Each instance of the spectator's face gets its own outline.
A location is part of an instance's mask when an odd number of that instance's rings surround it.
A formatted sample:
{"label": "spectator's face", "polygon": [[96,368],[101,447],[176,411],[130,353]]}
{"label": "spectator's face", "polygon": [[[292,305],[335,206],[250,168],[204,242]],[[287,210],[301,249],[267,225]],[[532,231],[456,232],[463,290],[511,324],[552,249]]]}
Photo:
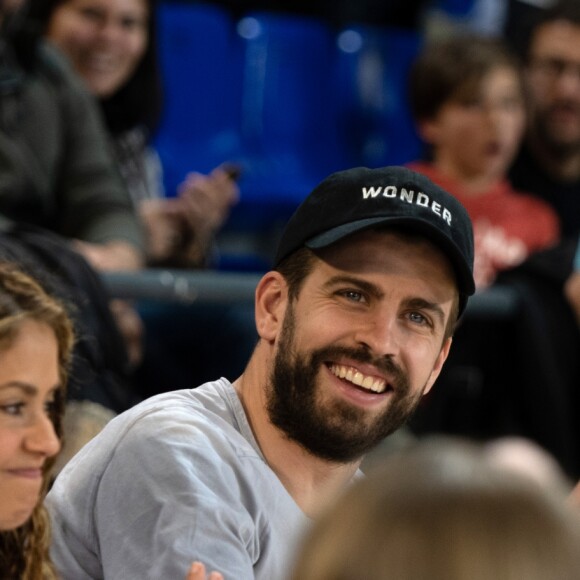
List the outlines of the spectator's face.
{"label": "spectator's face", "polygon": [[4,22],[4,17],[11,14],[20,8],[24,0],[0,0],[0,25]]}
{"label": "spectator's face", "polygon": [[110,97],[127,83],[144,55],[148,41],[148,21],[149,15],[146,0],[67,0],[56,8],[50,20],[47,31],[48,38],[62,50],[93,93],[100,98]]}
{"label": "spectator's face", "polygon": [[58,347],[53,331],[46,325],[31,321],[24,321],[12,345],[0,352],[0,531],[13,529],[21,525],[28,519],[39,500],[43,481],[43,466],[47,458],[56,454],[61,447],[49,415],[51,402],[59,382]]}
{"label": "spectator's face", "polygon": [[523,134],[525,123],[525,111],[521,87],[517,74],[513,69],[506,66],[500,66],[493,69],[482,78],[478,85],[464,90],[460,86],[456,96],[443,105],[434,118],[422,123],[420,128],[424,139],[433,146],[434,159],[439,168],[455,178],[468,180],[482,178],[495,180],[503,177],[517,150]]}
{"label": "spectator's face", "polygon": [[564,155],[567,151],[576,152],[580,147],[580,26],[564,21],[554,21],[541,26],[533,36],[529,52],[529,61],[526,71],[526,78],[529,88],[531,103],[531,126],[543,143],[556,152],[561,151]]}
{"label": "spectator's face", "polygon": [[447,356],[451,339],[445,339],[445,329],[457,294],[454,276],[448,261],[439,250],[423,240],[409,240],[392,233],[365,232],[350,237],[324,252],[305,281],[297,300],[287,307],[283,327],[280,333],[269,401],[270,420],[291,438],[316,455],[330,460],[346,462],[359,458],[402,424],[414,410],[422,395],[431,388]]}

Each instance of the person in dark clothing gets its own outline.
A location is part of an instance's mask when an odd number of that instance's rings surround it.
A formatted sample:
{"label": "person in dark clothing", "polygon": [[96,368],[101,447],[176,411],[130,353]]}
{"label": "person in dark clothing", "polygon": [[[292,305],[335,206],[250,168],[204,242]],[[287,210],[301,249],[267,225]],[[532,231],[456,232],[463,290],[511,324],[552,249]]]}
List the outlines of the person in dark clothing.
{"label": "person in dark clothing", "polygon": [[538,12],[535,19],[530,22],[530,29],[527,33],[522,55],[525,63],[525,74],[530,102],[529,126],[523,146],[510,171],[510,179],[515,186],[535,194],[550,203],[560,216],[563,236],[574,236],[580,228],[580,3],[566,0],[547,11]]}

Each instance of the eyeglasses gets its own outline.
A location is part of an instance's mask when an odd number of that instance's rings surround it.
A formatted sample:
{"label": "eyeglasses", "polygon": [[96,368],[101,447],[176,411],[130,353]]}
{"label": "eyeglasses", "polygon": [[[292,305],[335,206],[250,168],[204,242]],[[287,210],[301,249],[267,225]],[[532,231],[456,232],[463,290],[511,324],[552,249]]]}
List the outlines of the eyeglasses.
{"label": "eyeglasses", "polygon": [[561,78],[564,74],[573,76],[576,80],[580,81],[580,62],[576,62],[568,61],[563,59],[548,57],[543,58],[539,57],[532,57],[529,63],[530,68],[534,71],[542,75],[551,80],[555,80]]}

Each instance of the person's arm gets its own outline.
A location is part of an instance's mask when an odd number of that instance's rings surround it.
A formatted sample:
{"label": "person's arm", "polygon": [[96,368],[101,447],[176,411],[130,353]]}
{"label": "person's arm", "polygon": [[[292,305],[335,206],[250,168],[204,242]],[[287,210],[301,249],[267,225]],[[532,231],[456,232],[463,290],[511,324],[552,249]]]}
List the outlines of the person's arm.
{"label": "person's arm", "polygon": [[144,242],[143,233],[137,212],[118,171],[97,104],[68,67],[61,62],[51,49],[46,48],[47,57],[61,77],[57,86],[60,103],[60,112],[63,116],[62,157],[58,178],[54,185],[58,196],[58,227],[63,235],[86,243],[75,247],[98,269],[111,270],[132,270],[143,266]]}
{"label": "person's arm", "polygon": [[112,241],[104,243],[92,243],[79,240],[72,240],[73,248],[82,255],[93,267],[99,271],[133,271],[138,270],[143,267],[144,263],[142,254],[133,243],[125,241]]}
{"label": "person's arm", "polygon": [[580,240],[579,240],[573,265],[573,271],[566,281],[564,287],[564,292],[575,314],[579,324],[580,324]]}

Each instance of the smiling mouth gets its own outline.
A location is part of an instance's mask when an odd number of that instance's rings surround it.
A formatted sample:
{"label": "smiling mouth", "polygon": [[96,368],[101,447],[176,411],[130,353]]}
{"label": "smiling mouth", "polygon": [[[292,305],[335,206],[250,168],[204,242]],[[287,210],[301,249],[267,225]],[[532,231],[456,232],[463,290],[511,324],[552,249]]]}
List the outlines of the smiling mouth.
{"label": "smiling mouth", "polygon": [[334,364],[329,364],[328,367],[331,372],[337,377],[349,382],[356,386],[373,393],[382,394],[387,390],[387,384],[385,380],[376,376],[365,375],[355,368],[350,366]]}

